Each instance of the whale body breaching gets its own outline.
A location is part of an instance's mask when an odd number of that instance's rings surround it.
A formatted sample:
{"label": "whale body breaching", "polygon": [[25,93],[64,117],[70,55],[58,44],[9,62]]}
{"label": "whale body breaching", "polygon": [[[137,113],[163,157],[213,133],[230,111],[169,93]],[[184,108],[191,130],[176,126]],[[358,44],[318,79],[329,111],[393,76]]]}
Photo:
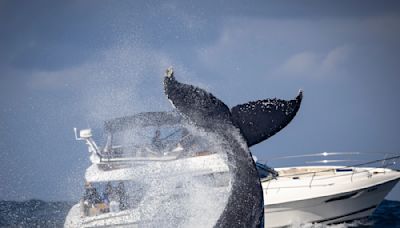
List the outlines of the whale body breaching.
{"label": "whale body breaching", "polygon": [[270,99],[239,105],[234,107],[230,110],[226,104],[210,93],[200,88],[191,85],[180,83],[175,79],[173,69],[168,67],[165,75],[164,82],[164,90],[166,95],[178,112],[185,118],[198,127],[211,132],[217,133],[221,138],[224,143],[230,146],[230,150],[227,154],[229,166],[233,174],[231,194],[223,212],[214,227],[263,227],[263,193],[260,181],[255,164],[250,151],[248,147],[258,143],[270,137],[285,127],[295,116],[300,106],[302,98],[302,94],[301,90],[295,100],[287,101],[275,99]]}

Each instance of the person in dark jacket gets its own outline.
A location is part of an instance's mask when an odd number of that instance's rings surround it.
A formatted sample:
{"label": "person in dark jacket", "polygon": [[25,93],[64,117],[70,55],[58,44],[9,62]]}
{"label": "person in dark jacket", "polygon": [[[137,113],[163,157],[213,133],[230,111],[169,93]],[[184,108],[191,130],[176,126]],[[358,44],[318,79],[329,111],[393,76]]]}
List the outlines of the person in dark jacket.
{"label": "person in dark jacket", "polygon": [[124,183],[121,180],[118,185],[116,191],[116,193],[119,198],[119,204],[120,210],[124,210],[128,208],[128,196],[125,189]]}
{"label": "person in dark jacket", "polygon": [[94,208],[97,203],[101,203],[101,199],[99,194],[97,192],[96,188],[95,188],[88,182],[86,182],[85,185],[85,191],[82,199],[81,200],[81,211],[83,215],[84,216],[88,216],[90,211],[89,209],[92,208]]}

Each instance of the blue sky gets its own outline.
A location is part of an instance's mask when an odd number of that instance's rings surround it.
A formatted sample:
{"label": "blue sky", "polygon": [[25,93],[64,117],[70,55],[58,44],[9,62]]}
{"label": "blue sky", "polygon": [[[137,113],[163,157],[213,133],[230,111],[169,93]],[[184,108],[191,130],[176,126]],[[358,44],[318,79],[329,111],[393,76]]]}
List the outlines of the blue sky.
{"label": "blue sky", "polygon": [[[91,127],[101,132],[102,120],[143,111],[165,110],[171,109],[162,92],[162,78],[165,68],[172,64],[179,80],[206,88],[231,106],[252,100],[276,97],[284,99],[294,98],[300,88],[304,90],[304,100],[297,117],[284,130],[265,142],[251,149],[262,160],[278,156],[331,151],[400,152],[398,132],[400,125],[399,119],[400,25],[400,3],[396,1],[111,1],[0,1],[0,150],[2,161],[0,168],[0,199],[25,199],[36,198],[49,200],[76,199],[80,196],[84,172],[89,163],[85,145],[74,140],[72,127]],[[397,187],[388,198],[399,200],[400,187]]]}

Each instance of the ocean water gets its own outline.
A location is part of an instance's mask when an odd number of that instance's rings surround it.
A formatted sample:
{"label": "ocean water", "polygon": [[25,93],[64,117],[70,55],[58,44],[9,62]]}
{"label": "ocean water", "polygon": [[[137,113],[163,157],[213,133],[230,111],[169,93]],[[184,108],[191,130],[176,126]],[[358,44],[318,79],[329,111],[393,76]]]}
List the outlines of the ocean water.
{"label": "ocean water", "polygon": [[400,227],[400,202],[398,201],[394,201],[384,200],[371,217],[370,219],[373,224],[374,227]]}
{"label": "ocean water", "polygon": [[[63,227],[64,220],[69,210],[74,203],[70,202],[47,202],[39,200],[31,200],[20,202],[12,201],[0,201],[0,227]],[[330,228],[342,227],[400,227],[400,201],[394,201],[384,200],[371,217],[366,219],[354,221],[350,223],[339,224],[328,226],[317,225],[313,224],[306,225],[303,227],[332,227]]]}
{"label": "ocean water", "polygon": [[18,202],[14,201],[0,201],[0,227],[63,227],[64,221],[67,214],[73,203],[65,202],[47,202],[39,200],[31,200],[27,201]]}

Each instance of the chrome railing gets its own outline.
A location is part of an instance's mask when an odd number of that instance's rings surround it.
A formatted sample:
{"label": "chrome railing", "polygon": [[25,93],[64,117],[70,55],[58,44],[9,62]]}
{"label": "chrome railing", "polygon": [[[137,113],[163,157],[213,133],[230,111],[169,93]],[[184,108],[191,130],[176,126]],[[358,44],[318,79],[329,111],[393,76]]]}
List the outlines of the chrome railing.
{"label": "chrome railing", "polygon": [[[370,173],[375,169],[379,169],[383,168],[383,173],[386,174],[386,168],[398,169],[400,162],[400,154],[390,153],[381,153],[349,152],[324,152],[322,153],[306,154],[300,155],[279,157],[270,159],[264,164],[268,164],[270,160],[271,161],[302,158],[317,157],[323,156],[324,157],[333,156],[366,155],[370,155],[375,154],[385,157],[382,159],[376,159],[354,164],[332,167],[328,167],[324,170],[322,165],[320,168],[323,168],[317,171],[299,172],[296,173],[279,175],[279,177],[299,177],[308,175],[312,175],[307,186],[302,186],[304,187],[321,186],[319,185],[313,185],[313,183],[317,174],[327,172],[332,172],[335,174],[329,176],[318,178],[318,180],[330,179],[339,177],[350,176],[350,181],[353,182],[353,178],[355,174],[366,173]],[[361,160],[333,159],[329,160],[327,159],[317,161],[305,161],[306,164],[315,164],[319,163],[326,164],[331,163],[350,162],[359,161]],[[336,175],[338,169],[351,169],[352,172],[340,173],[340,175]],[[363,167],[367,168],[366,165],[373,169],[354,169]],[[332,184],[324,184],[324,186],[329,185],[333,185],[334,181]],[[372,174],[370,175],[366,175],[369,179],[372,175]],[[269,188],[269,183],[266,187]],[[277,187],[280,188],[287,188],[285,187]],[[307,167],[307,165],[303,166],[301,167]],[[372,164],[376,164],[371,167]]]}

